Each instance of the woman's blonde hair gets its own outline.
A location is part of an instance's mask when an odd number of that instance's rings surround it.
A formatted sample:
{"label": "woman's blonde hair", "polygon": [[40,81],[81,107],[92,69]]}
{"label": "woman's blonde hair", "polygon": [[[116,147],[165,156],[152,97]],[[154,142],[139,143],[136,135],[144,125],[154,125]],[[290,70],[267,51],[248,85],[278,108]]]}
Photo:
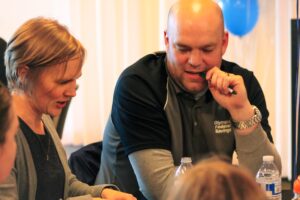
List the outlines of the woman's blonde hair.
{"label": "woman's blonde hair", "polygon": [[254,177],[245,169],[240,168],[224,161],[216,158],[212,158],[201,162],[196,165],[179,179],[179,180],[173,188],[171,188],[167,200],[182,200],[186,199],[191,200],[266,200],[265,194],[255,181]]}
{"label": "woman's blonde hair", "polygon": [[[45,67],[65,62],[76,56],[81,59],[81,64],[82,66],[85,55],[85,50],[81,43],[68,31],[67,27],[60,24],[55,20],[41,17],[37,17],[29,20],[19,27],[12,37],[8,42],[7,48],[5,54],[6,75],[8,80],[8,87],[11,89],[19,89],[24,90],[27,86],[28,80],[21,80],[18,74],[18,67],[26,65],[31,70]],[[27,79],[34,78],[37,74],[34,76],[26,77]]]}

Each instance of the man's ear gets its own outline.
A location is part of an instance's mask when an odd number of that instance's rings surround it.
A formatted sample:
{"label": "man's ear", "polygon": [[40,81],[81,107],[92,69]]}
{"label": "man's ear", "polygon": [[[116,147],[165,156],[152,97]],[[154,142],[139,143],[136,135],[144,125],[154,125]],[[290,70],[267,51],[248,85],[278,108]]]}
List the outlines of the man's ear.
{"label": "man's ear", "polygon": [[226,51],[228,45],[229,39],[229,35],[227,31],[225,31],[222,41],[222,55],[224,55]]}
{"label": "man's ear", "polygon": [[169,43],[169,37],[166,29],[164,32],[164,41],[166,49],[168,49]]}

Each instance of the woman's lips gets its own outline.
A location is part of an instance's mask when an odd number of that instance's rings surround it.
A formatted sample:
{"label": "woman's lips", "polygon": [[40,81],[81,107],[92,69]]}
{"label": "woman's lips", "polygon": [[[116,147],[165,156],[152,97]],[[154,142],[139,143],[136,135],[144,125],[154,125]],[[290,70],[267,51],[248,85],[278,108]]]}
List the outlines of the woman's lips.
{"label": "woman's lips", "polygon": [[62,102],[57,102],[57,107],[60,108],[64,108],[66,106],[67,102],[65,101],[60,101]]}

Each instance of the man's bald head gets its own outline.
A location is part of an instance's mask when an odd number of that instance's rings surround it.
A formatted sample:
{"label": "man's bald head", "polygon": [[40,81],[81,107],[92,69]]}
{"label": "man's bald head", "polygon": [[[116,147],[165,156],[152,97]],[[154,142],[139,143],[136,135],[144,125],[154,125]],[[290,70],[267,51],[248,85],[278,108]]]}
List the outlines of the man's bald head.
{"label": "man's bald head", "polygon": [[187,23],[192,25],[192,26],[196,24],[197,23],[204,23],[206,20],[208,24],[210,20],[212,22],[219,27],[221,32],[224,33],[224,23],[223,14],[221,9],[219,5],[213,0],[179,0],[170,8],[168,16],[167,31],[171,30],[176,26],[180,26],[182,22],[183,23]]}
{"label": "man's bald head", "polygon": [[224,31],[224,25],[222,11],[218,4],[212,0],[180,0],[171,7],[169,12],[167,29],[164,33],[164,39],[166,48],[167,60],[167,67],[172,78],[188,92],[195,94],[207,89],[207,82],[198,77],[198,72],[207,71],[213,67],[217,66],[221,66],[222,57],[226,51],[228,43],[228,33]]}

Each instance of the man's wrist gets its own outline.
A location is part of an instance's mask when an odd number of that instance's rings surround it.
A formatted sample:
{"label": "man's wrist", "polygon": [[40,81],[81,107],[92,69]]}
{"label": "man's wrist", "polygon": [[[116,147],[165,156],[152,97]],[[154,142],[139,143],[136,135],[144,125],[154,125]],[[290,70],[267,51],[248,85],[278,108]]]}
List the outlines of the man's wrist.
{"label": "man's wrist", "polygon": [[252,117],[250,119],[242,121],[237,121],[232,119],[232,124],[235,129],[242,130],[250,128],[260,123],[262,118],[261,112],[259,110],[256,106],[253,106],[253,109],[254,113]]}

